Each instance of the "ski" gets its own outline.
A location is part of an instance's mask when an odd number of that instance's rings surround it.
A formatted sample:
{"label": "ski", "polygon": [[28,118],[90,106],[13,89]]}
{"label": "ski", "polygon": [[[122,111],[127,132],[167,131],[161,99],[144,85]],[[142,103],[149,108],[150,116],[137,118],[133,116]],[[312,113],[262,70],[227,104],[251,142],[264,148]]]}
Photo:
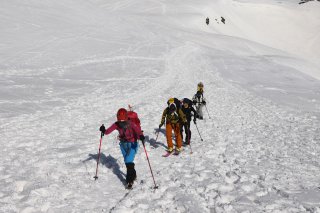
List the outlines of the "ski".
{"label": "ski", "polygon": [[182,152],[178,151],[174,150],[176,151],[172,154],[175,155],[176,155],[176,156],[180,154]]}
{"label": "ski", "polygon": [[168,157],[174,152],[166,152],[166,153],[161,156],[163,157]]}

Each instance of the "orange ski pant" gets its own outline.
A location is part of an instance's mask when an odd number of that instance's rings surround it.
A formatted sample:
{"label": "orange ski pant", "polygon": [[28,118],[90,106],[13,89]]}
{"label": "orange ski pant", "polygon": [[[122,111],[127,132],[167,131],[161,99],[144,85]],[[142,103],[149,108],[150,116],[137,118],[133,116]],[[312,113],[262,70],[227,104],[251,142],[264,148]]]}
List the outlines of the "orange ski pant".
{"label": "orange ski pant", "polygon": [[181,148],[182,144],[182,141],[180,129],[180,124],[178,123],[174,124],[168,123],[166,125],[166,135],[168,148],[173,148],[172,135],[172,131],[173,129],[176,139],[176,144],[177,148]]}

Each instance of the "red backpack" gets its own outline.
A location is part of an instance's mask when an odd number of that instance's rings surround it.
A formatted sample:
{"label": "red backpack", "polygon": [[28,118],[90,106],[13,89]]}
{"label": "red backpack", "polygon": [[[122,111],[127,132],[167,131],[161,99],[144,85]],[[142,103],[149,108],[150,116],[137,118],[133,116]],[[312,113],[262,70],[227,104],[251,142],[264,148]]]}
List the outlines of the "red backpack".
{"label": "red backpack", "polygon": [[137,113],[136,113],[132,111],[128,111],[127,116],[128,114],[128,120],[129,120],[138,126],[140,129],[141,130],[140,118],[139,120],[138,116]]}

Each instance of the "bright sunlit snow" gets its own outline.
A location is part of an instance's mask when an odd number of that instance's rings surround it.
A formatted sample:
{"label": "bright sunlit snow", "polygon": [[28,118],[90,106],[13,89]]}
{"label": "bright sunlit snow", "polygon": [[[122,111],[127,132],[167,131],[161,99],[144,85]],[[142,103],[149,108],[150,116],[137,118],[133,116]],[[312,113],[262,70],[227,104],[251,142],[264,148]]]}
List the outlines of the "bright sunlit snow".
{"label": "bright sunlit snow", "polygon": [[[116,0],[65,0],[61,1],[43,0],[0,0],[0,209],[2,213],[19,212],[25,213],[38,212],[251,212],[320,212],[320,1],[312,1],[302,4],[294,0]],[[191,124],[191,147],[187,145],[179,156],[162,157],[167,145],[163,128],[156,141],[155,131],[160,123],[161,116],[169,97],[192,98],[200,81],[204,82],[204,95],[207,100],[207,108],[204,112],[205,119],[197,122],[202,141],[194,124]],[[116,119],[117,109],[133,105],[141,120],[146,139],[146,147],[158,189],[154,190],[154,185],[142,143],[135,160],[138,178],[132,190],[126,190],[124,184],[126,170],[115,133],[103,138],[101,160],[99,166],[98,180],[94,182],[100,135],[99,128],[102,123],[109,127]],[[210,20],[209,26],[204,22],[207,16]],[[225,24],[220,20],[225,17]]]}

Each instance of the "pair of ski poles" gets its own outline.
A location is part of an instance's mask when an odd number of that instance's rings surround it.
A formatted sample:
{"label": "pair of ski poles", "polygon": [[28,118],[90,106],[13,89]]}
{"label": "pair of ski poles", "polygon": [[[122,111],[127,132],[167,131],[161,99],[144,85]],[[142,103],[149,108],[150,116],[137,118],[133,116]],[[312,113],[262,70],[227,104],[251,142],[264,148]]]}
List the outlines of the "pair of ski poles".
{"label": "pair of ski poles", "polygon": [[[101,148],[102,140],[102,139],[104,135],[105,134],[101,132],[100,142],[99,147],[98,156],[96,168],[96,172],[94,178],[96,181],[98,178],[98,167],[100,159]],[[154,189],[156,189],[159,187],[156,184],[155,180],[151,166],[148,155],[146,150],[144,141],[142,141],[142,142],[144,149],[147,159],[151,173],[153,179],[154,185]]]}

